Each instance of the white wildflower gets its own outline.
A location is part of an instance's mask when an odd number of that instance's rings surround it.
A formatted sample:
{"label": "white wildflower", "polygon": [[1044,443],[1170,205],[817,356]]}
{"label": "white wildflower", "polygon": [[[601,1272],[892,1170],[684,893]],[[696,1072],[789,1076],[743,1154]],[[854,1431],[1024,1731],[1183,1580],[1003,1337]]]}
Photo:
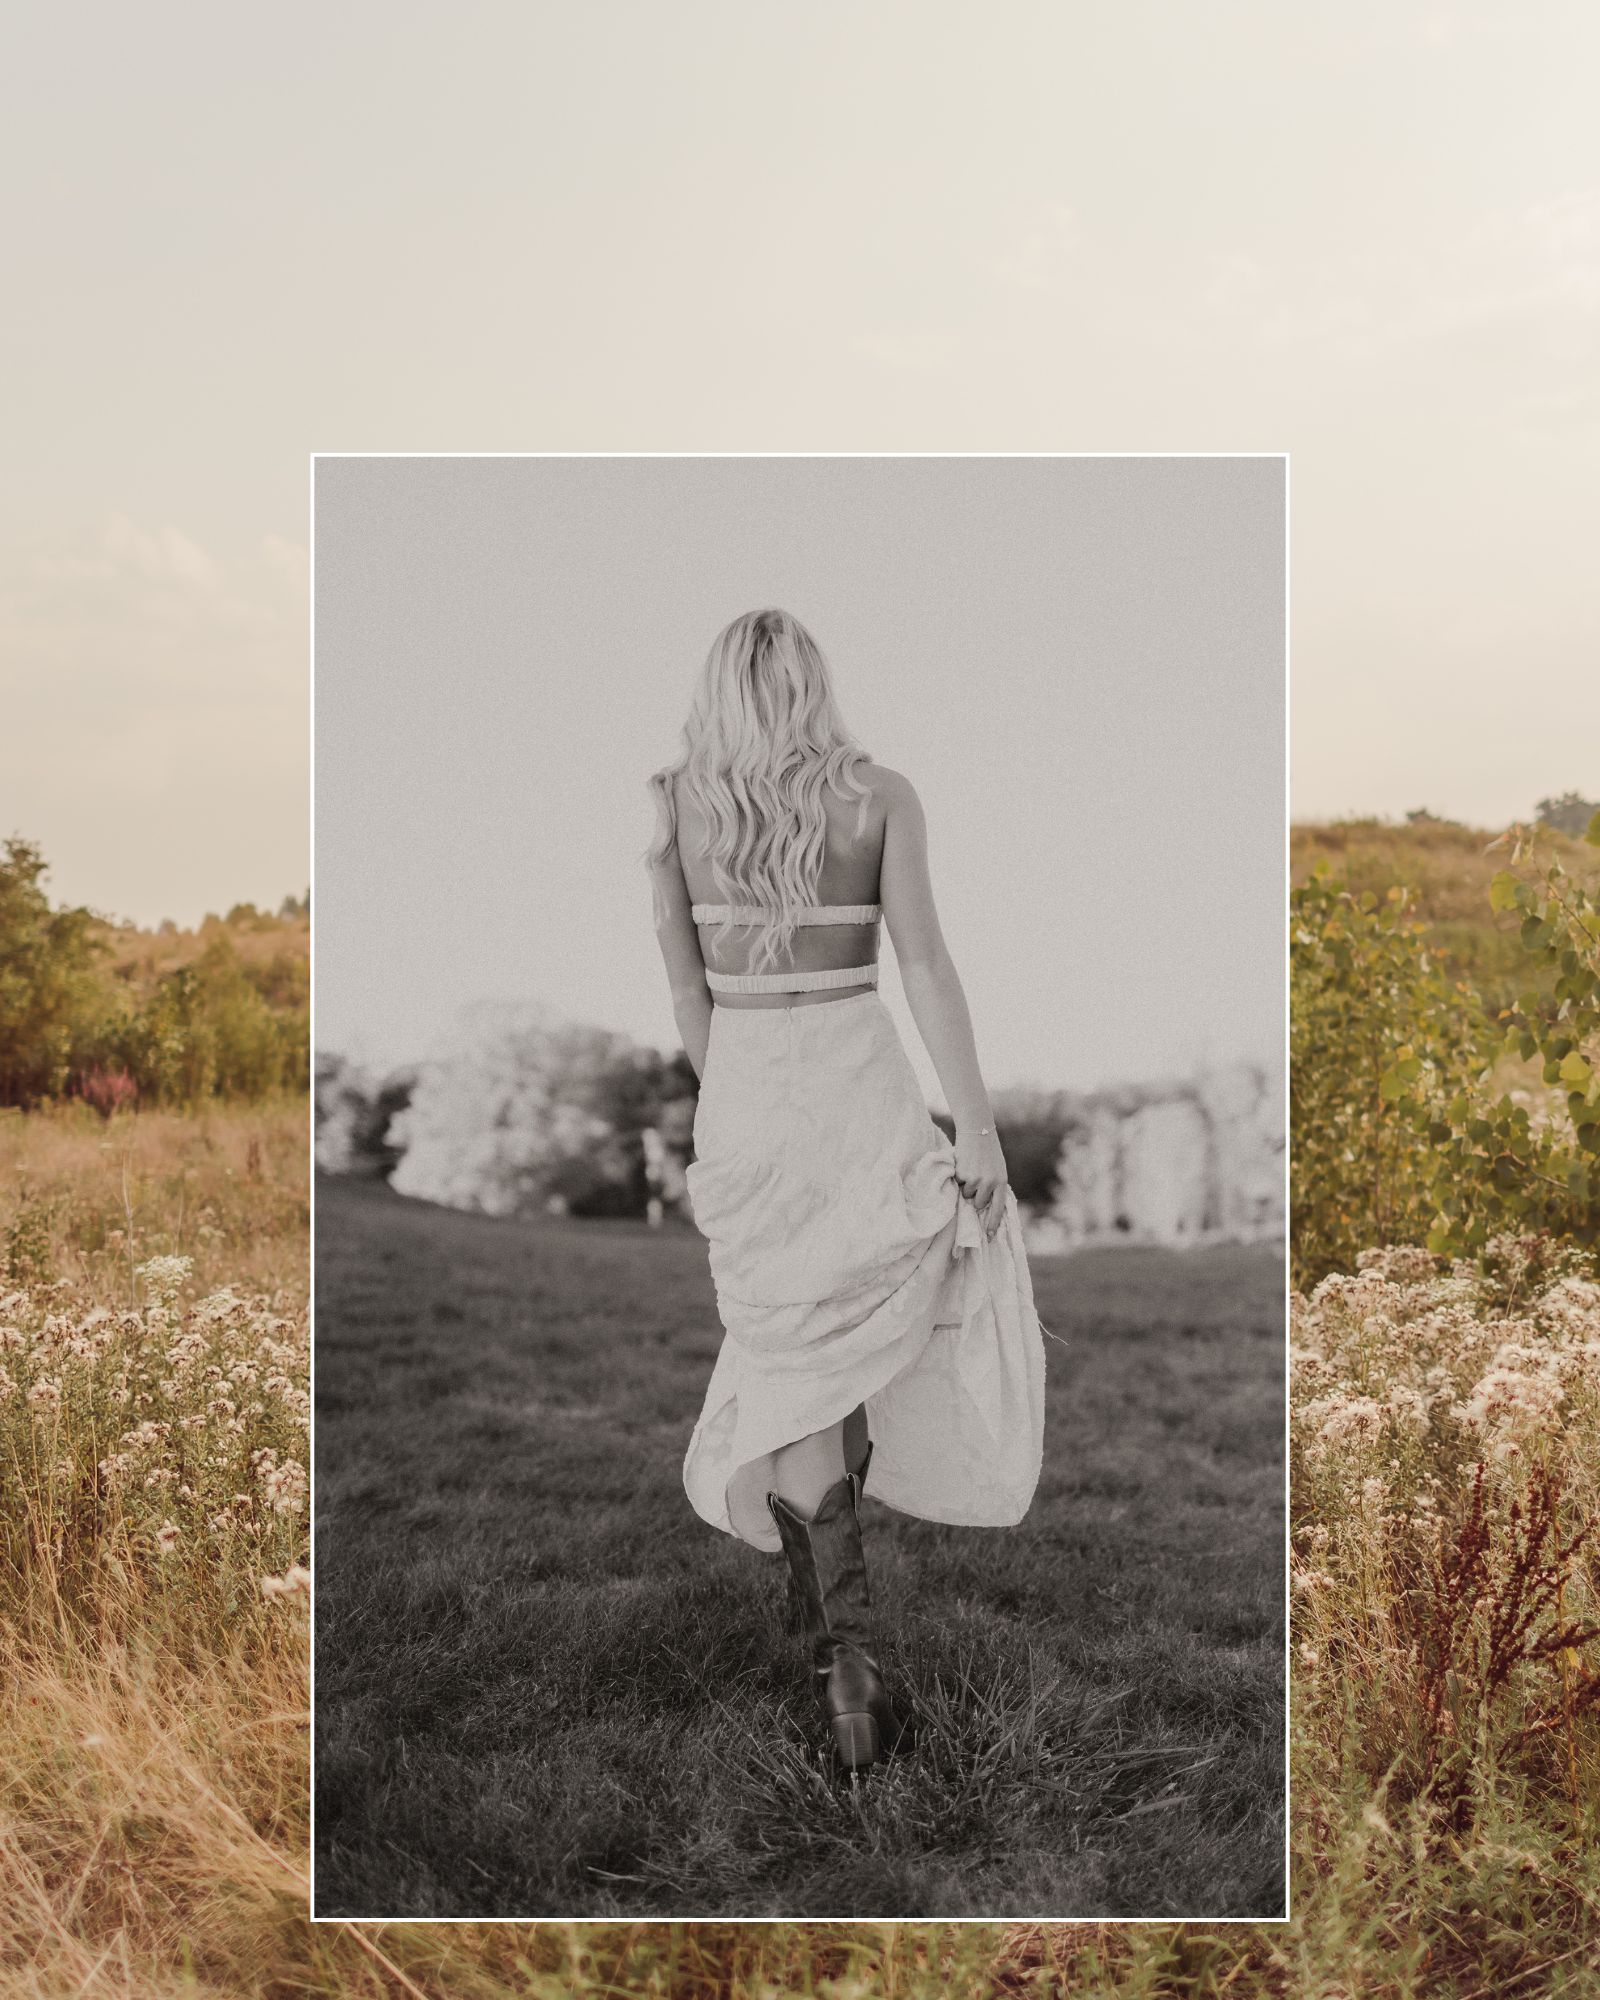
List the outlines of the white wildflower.
{"label": "white wildflower", "polygon": [[285,1515],[298,1515],[303,1511],[308,1485],[306,1469],[294,1460],[287,1460],[268,1469],[263,1473],[261,1483],[269,1505],[274,1512]]}
{"label": "white wildflower", "polygon": [[1543,1372],[1528,1373],[1506,1367],[1491,1368],[1477,1383],[1464,1403],[1457,1406],[1455,1413],[1462,1424],[1478,1429],[1511,1422],[1523,1417],[1538,1420],[1552,1415],[1562,1399],[1562,1385]]}
{"label": "white wildflower", "polygon": [[1429,1423],[1429,1408],[1427,1399],[1412,1385],[1402,1383],[1391,1386],[1386,1401],[1388,1413],[1402,1426],[1419,1431],[1426,1431]]}
{"label": "white wildflower", "polygon": [[294,1564],[281,1576],[266,1576],[261,1579],[260,1588],[263,1596],[269,1600],[280,1597],[287,1597],[302,1593],[309,1594],[311,1583],[310,1571],[301,1564]]}
{"label": "white wildflower", "polygon": [[144,1279],[147,1291],[153,1301],[162,1305],[168,1305],[174,1300],[192,1271],[194,1261],[186,1256],[158,1256],[136,1266],[137,1273]]}

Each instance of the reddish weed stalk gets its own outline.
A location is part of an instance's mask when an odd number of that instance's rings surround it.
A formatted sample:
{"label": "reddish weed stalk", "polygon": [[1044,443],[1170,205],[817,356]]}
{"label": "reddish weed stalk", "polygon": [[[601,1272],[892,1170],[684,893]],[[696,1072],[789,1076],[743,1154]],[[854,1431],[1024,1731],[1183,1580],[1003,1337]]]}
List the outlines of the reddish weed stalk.
{"label": "reddish weed stalk", "polygon": [[1484,1462],[1478,1461],[1463,1517],[1429,1562],[1414,1643],[1420,1674],[1420,1704],[1426,1729],[1423,1785],[1438,1788],[1444,1777],[1442,1753],[1463,1736],[1464,1709],[1479,1723],[1487,1718],[1519,1667],[1554,1658],[1562,1664],[1562,1690],[1555,1703],[1510,1738],[1514,1746],[1557,1726],[1566,1726],[1568,1786],[1577,1806],[1575,1726],[1579,1714],[1600,1708],[1600,1675],[1590,1673],[1578,1659],[1578,1649],[1600,1638],[1600,1625],[1565,1620],[1562,1604],[1574,1557],[1591,1533],[1592,1523],[1584,1523],[1563,1541],[1559,1528],[1562,1488],[1558,1475],[1545,1465],[1532,1469],[1524,1495],[1511,1499],[1503,1531],[1496,1530],[1486,1502]]}

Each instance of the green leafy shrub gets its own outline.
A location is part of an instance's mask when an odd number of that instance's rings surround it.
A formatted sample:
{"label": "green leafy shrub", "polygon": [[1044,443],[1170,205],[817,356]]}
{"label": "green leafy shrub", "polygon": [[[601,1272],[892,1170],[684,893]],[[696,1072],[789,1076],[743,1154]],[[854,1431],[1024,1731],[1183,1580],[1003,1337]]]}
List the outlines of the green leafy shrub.
{"label": "green leafy shrub", "polygon": [[[1521,912],[1520,942],[1541,979],[1500,1012],[1502,1054],[1539,1065],[1544,1094],[1530,1105],[1505,1092],[1491,1101],[1452,1100],[1441,1119],[1422,1078],[1396,1078],[1396,1090],[1414,1127],[1436,1140],[1429,1184],[1438,1214],[1427,1242],[1440,1254],[1480,1250],[1489,1233],[1508,1226],[1567,1237],[1586,1249],[1600,1241],[1600,1070],[1594,1047],[1600,1032],[1600,901],[1553,859],[1532,879],[1505,868],[1490,883],[1490,900],[1496,910]],[[1517,828],[1508,833],[1513,864],[1537,859],[1538,832]],[[1600,846],[1600,815],[1596,813],[1585,838]]]}
{"label": "green leafy shrub", "polygon": [[1296,1284],[1307,1290],[1330,1271],[1354,1269],[1358,1253],[1372,1243],[1422,1243],[1433,1220],[1429,1136],[1404,1115],[1394,1085],[1397,1066],[1408,1076],[1447,1080],[1453,1094],[1468,1088],[1490,1061],[1489,1036],[1476,995],[1429,947],[1405,886],[1353,893],[1321,863],[1291,895],[1291,1175],[1292,1247]]}
{"label": "green leafy shrub", "polygon": [[[1600,903],[1555,860],[1534,877],[1503,869],[1489,886],[1495,911],[1518,911],[1529,984],[1514,1006],[1495,1010],[1431,948],[1404,885],[1354,894],[1320,865],[1291,895],[1291,1189],[1296,1283],[1308,1287],[1333,1270],[1350,1270],[1368,1243],[1424,1245],[1438,1255],[1477,1256],[1504,1231],[1548,1232],[1588,1250],[1600,1241],[1600,1085],[1594,1047],[1600,1031]],[[1534,859],[1540,834],[1518,827],[1507,834],[1513,865]],[[1501,1087],[1506,1066],[1539,1064],[1538,1080]],[[1600,814],[1586,836],[1600,846]]]}
{"label": "green leafy shrub", "polygon": [[254,940],[283,929],[282,919],[236,904],[226,925],[207,918],[198,955],[160,970],[157,953],[172,925],[153,938],[79,907],[52,908],[40,880],[48,870],[38,846],[14,837],[0,846],[0,1105],[30,1110],[60,1097],[78,1097],[107,1116],[133,1106],[195,1106],[208,1099],[254,1101],[309,1089],[309,962],[301,939],[270,953]]}

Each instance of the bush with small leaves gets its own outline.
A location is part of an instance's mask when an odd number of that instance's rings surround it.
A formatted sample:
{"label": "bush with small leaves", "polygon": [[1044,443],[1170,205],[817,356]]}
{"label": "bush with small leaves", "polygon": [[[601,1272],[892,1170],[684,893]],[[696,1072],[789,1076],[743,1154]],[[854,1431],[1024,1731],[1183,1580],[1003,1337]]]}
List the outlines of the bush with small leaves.
{"label": "bush with small leaves", "polygon": [[[1600,1240],[1600,902],[1554,859],[1531,876],[1508,867],[1494,877],[1489,896],[1496,911],[1521,911],[1520,942],[1544,980],[1490,1020],[1498,1055],[1539,1064],[1541,1089],[1494,1093],[1450,1089],[1445,1078],[1412,1060],[1398,1061],[1384,1082],[1411,1128],[1431,1145],[1424,1183],[1435,1212],[1426,1241],[1440,1254],[1478,1253],[1491,1235],[1509,1229],[1553,1234],[1591,1251]],[[1537,861],[1539,830],[1516,827],[1504,835],[1513,865]],[[1594,815],[1585,838],[1600,846],[1600,814]]]}
{"label": "bush with small leaves", "polygon": [[[1350,1270],[1363,1244],[1424,1244],[1436,1254],[1481,1256],[1491,1239],[1508,1231],[1548,1234],[1593,1253],[1600,1236],[1600,902],[1554,860],[1536,878],[1503,869],[1490,886],[1493,909],[1522,911],[1520,938],[1533,982],[1512,1007],[1495,1011],[1429,947],[1404,886],[1355,895],[1321,866],[1291,896],[1292,1240],[1296,1282],[1308,1286],[1334,1270]],[[1536,856],[1539,831],[1519,827],[1502,836],[1516,865]],[[1539,1062],[1540,1079],[1503,1088],[1496,1077],[1505,1062]],[[1600,814],[1585,837],[1600,846]]]}

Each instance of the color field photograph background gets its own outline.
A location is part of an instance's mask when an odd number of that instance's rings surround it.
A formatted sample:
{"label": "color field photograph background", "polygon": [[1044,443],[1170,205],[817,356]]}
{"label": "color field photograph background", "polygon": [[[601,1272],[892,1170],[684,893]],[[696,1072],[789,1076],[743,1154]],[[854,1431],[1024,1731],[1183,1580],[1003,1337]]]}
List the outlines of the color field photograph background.
{"label": "color field photograph background", "polygon": [[[459,7],[31,12],[9,45],[4,187],[13,305],[0,329],[15,405],[0,495],[1,829],[1,1434],[10,1492],[0,1585],[3,1982],[21,1996],[942,1993],[1453,1996],[1590,1990],[1597,1974],[1593,1555],[1596,1313],[1585,1176],[1595,1052],[1592,1006],[1595,595],[1600,169],[1589,102],[1600,28],[1590,7],[1443,0],[1337,9],[821,5],[794,19],[726,4],[557,8]],[[313,451],[1286,451],[1291,465],[1292,1034],[1296,1323],[1289,1922],[1279,1925],[311,1924],[304,1400],[310,1229],[308,495]]]}

